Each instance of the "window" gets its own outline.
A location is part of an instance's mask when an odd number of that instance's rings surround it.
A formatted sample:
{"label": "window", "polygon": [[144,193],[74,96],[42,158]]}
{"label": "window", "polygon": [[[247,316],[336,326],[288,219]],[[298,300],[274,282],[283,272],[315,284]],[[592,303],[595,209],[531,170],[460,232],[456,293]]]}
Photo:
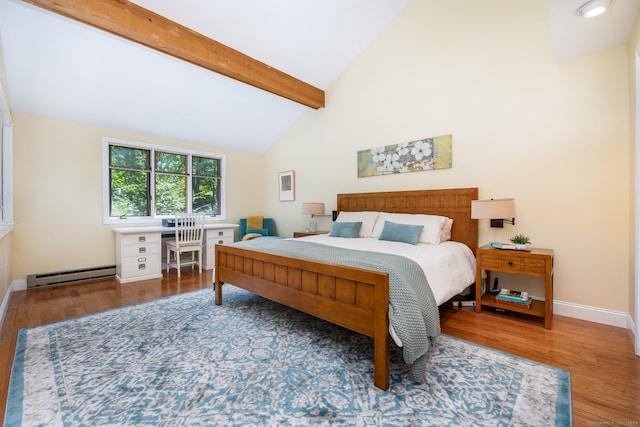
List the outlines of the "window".
{"label": "window", "polygon": [[220,212],[221,190],[220,167],[220,161],[216,159],[197,156],[192,156],[192,204],[193,212],[199,213],[212,214],[216,212]]}
{"label": "window", "polygon": [[166,147],[158,147],[111,139],[105,139],[105,207],[105,223],[136,222],[148,222],[153,219],[171,216],[181,212],[192,212],[203,213],[224,219],[222,200],[223,194],[223,183],[222,176],[224,157],[219,155],[182,151]]}
{"label": "window", "polygon": [[149,195],[150,191],[150,177],[151,173],[150,162],[150,150],[146,150],[109,145],[109,169],[110,173],[109,182],[110,195],[109,212],[109,217],[138,216],[151,216]]}
{"label": "window", "polygon": [[155,189],[156,211],[157,215],[170,215],[179,212],[187,212],[187,184],[188,180],[187,159],[187,155],[161,152],[156,152],[155,161]]}

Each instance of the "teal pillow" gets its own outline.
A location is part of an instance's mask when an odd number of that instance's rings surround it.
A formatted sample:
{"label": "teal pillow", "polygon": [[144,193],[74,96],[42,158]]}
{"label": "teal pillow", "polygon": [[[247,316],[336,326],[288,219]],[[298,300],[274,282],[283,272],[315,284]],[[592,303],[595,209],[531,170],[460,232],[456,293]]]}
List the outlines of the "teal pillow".
{"label": "teal pillow", "polygon": [[379,240],[394,241],[407,243],[415,245],[417,244],[421,233],[424,227],[423,225],[398,224],[389,221],[385,221],[383,229],[379,237]]}
{"label": "teal pillow", "polygon": [[329,235],[331,237],[357,238],[361,227],[363,222],[336,222],[333,226],[331,231]]}

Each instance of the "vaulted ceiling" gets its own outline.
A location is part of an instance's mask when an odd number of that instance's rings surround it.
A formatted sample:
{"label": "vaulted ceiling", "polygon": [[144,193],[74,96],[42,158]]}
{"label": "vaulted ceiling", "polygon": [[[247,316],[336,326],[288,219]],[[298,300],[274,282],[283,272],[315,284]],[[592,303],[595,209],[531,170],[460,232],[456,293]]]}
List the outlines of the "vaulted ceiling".
{"label": "vaulted ceiling", "polygon": [[[20,0],[0,0],[0,34],[4,56],[10,106],[13,111],[190,141],[247,151],[264,152],[310,107],[111,34]],[[179,0],[134,0],[134,5],[147,9],[278,70],[321,91],[326,90],[331,84],[384,28],[406,7],[408,0]],[[576,17],[575,11],[585,0],[548,0],[551,28],[557,60],[562,61],[626,43],[640,8],[639,0],[615,0],[614,7],[597,21],[587,22]]]}

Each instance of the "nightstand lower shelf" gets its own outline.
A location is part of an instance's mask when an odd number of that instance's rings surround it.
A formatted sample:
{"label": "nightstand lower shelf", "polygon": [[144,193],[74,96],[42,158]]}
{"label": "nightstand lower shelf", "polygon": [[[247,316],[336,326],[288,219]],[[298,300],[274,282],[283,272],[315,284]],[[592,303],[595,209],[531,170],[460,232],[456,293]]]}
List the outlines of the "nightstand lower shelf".
{"label": "nightstand lower shelf", "polygon": [[525,307],[520,307],[516,305],[511,304],[507,304],[496,301],[495,295],[483,295],[481,302],[483,306],[493,307],[496,308],[525,314],[545,318],[545,302],[538,300],[532,300],[531,306],[529,308]]}

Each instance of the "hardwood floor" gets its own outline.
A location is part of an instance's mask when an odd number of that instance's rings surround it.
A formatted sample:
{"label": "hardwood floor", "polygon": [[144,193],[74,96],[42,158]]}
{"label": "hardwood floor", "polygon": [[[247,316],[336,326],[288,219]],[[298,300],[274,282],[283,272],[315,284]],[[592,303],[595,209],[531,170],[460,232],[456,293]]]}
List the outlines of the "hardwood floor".
{"label": "hardwood floor", "polygon": [[[466,340],[570,371],[571,375],[574,426],[640,426],[640,358],[634,355],[632,342],[627,330],[554,315],[552,331],[544,329],[540,320],[522,316],[493,313],[486,310],[478,314],[466,308],[457,310],[445,305],[441,311],[442,332]],[[212,279],[211,271],[203,272],[202,276],[185,270],[180,280],[174,273],[167,278],[120,285],[114,280],[110,280],[45,289],[15,292],[12,296],[0,332],[0,421],[4,419],[8,386],[18,330],[24,328],[182,293],[211,287]]]}

